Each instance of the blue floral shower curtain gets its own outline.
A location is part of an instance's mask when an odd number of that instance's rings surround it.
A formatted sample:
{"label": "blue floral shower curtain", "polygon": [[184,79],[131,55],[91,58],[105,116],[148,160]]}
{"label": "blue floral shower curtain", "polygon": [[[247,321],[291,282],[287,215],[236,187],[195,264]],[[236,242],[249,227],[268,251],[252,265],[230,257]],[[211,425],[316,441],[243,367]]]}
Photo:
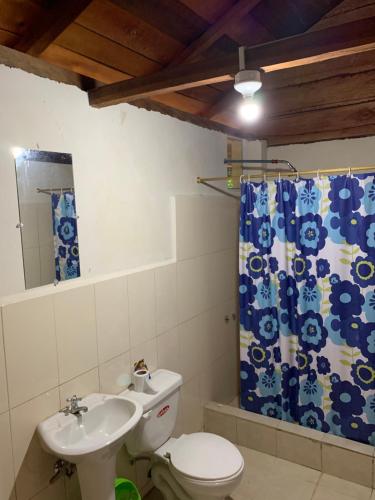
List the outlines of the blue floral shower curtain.
{"label": "blue floral shower curtain", "polygon": [[375,175],[339,176],[295,181],[283,180],[272,182],[256,183],[244,182],[241,186],[240,250],[240,284],[241,408],[367,443],[375,443]]}
{"label": "blue floral shower curtain", "polygon": [[52,215],[55,255],[55,273],[57,281],[61,281],[75,278],[80,276],[80,268],[76,216],[75,197],[73,193],[64,193],[58,194],[54,193],[51,195],[52,209]]}

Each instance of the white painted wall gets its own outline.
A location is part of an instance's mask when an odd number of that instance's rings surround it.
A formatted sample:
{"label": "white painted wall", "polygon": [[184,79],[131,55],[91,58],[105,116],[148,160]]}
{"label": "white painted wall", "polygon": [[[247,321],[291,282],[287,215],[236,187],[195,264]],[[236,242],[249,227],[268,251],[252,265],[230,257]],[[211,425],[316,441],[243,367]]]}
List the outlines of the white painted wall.
{"label": "white painted wall", "polygon": [[0,66],[0,230],[0,297],[9,294],[24,290],[21,248],[19,230],[15,227],[18,221],[18,213],[15,171],[11,148],[15,146],[68,153],[72,154],[79,220],[79,237],[82,275],[86,277],[150,264],[174,257],[171,195],[179,194],[210,193],[207,188],[197,185],[194,177],[222,175],[226,144],[226,135],[197,127],[160,114],[124,105],[97,110],[88,106],[87,95],[77,88],[54,82],[14,69]]}
{"label": "white painted wall", "polygon": [[267,154],[269,159],[273,158],[289,160],[298,170],[333,168],[338,168],[344,166],[360,166],[375,165],[375,137],[368,137],[364,138],[319,142],[308,144],[296,144],[292,145],[268,148]]}

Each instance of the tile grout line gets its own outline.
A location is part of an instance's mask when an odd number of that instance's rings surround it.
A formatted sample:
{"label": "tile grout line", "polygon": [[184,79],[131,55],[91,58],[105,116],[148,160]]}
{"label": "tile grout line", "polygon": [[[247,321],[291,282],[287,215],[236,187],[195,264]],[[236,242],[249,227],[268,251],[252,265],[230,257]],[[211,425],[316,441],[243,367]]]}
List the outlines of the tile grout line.
{"label": "tile grout line", "polygon": [[321,479],[323,475],[323,471],[320,471],[320,474],[318,479],[315,485],[311,498],[311,500],[313,500],[316,492],[317,492]]}
{"label": "tile grout line", "polygon": [[3,305],[0,309],[0,322],[3,345],[2,349],[3,349],[4,362],[5,378],[6,385],[7,399],[7,411],[10,411],[11,407],[10,402],[9,392],[8,367],[6,351],[5,340],[5,332],[3,314],[4,308]]}
{"label": "tile grout line", "polygon": [[12,487],[12,491],[16,500],[17,500],[16,481],[16,469],[14,447],[14,436],[12,423],[11,418],[11,413],[9,393],[9,387],[8,374],[6,353],[5,344],[4,326],[3,313],[4,308],[3,305],[0,309],[1,332],[3,342],[4,364],[6,384],[7,396],[8,406],[8,410],[3,414],[7,413],[8,417],[9,434],[11,447],[12,469],[13,483]]}
{"label": "tile grout line", "polygon": [[[96,365],[98,372],[99,389],[100,391],[101,380],[100,380],[99,359],[99,348],[98,335],[97,314],[96,290],[96,287],[94,283],[93,286],[93,304],[94,308],[95,324],[95,329],[96,349],[96,354],[97,358],[96,361]],[[93,369],[96,367],[92,368]]]}
{"label": "tile grout line", "polygon": [[[57,334],[57,324],[56,320],[55,301],[55,296],[54,294],[51,298],[52,306],[53,324],[55,343],[55,351],[57,372],[58,382],[58,388],[62,385],[61,382],[61,369],[59,357],[58,341]],[[58,390],[59,394],[59,402],[61,406],[61,400],[60,389]]]}

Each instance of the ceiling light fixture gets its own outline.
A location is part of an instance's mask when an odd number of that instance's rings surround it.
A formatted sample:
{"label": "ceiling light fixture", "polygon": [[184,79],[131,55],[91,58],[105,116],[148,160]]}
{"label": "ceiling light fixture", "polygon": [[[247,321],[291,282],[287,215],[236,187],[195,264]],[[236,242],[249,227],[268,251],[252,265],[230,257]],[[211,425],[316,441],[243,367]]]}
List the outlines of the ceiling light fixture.
{"label": "ceiling light fixture", "polygon": [[260,116],[262,111],[260,106],[254,97],[254,95],[262,86],[260,70],[245,70],[245,47],[239,47],[239,67],[240,71],[235,75],[235,81],[234,86],[235,90],[242,94],[243,98],[243,101],[239,109],[239,114],[244,121],[253,122],[257,120]]}

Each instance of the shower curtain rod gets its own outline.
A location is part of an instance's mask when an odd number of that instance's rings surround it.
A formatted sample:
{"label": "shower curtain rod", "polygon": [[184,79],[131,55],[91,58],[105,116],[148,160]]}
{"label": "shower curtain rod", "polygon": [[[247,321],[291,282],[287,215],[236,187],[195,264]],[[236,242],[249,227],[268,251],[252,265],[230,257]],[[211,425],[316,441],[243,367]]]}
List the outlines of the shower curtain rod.
{"label": "shower curtain rod", "polygon": [[48,194],[48,195],[54,192],[74,192],[74,188],[72,187],[67,187],[65,188],[45,188],[47,189],[36,188],[37,193]]}
{"label": "shower curtain rod", "polygon": [[[367,166],[358,166],[323,169],[308,170],[300,171],[297,170],[293,171],[285,171],[273,169],[262,170],[262,173],[247,174],[248,180],[252,177],[255,178],[271,176],[271,177],[284,176],[291,177],[296,176],[297,179],[302,175],[316,175],[318,176],[328,174],[333,174],[347,171],[349,175],[354,172],[368,172],[375,171],[375,165],[371,165]],[[198,184],[202,184],[233,198],[239,199],[239,197],[232,194],[225,190],[209,184],[209,182],[227,180],[234,177],[228,176],[220,176],[218,177],[197,177],[196,181]],[[294,168],[290,163],[285,160],[256,160],[256,162],[263,163],[282,163],[286,162]],[[232,160],[232,162],[239,163],[244,162],[244,160]],[[250,167],[243,167],[243,170],[254,170]],[[224,160],[224,163],[230,163],[230,160]]]}
{"label": "shower curtain rod", "polygon": [[[289,161],[276,159],[266,160],[260,159],[262,160],[252,159],[235,160],[229,159],[224,159],[224,164],[238,164],[249,163],[270,164],[284,164],[288,165],[289,169],[294,172],[297,172],[297,170]],[[251,167],[243,167],[243,169],[251,169]]]}

